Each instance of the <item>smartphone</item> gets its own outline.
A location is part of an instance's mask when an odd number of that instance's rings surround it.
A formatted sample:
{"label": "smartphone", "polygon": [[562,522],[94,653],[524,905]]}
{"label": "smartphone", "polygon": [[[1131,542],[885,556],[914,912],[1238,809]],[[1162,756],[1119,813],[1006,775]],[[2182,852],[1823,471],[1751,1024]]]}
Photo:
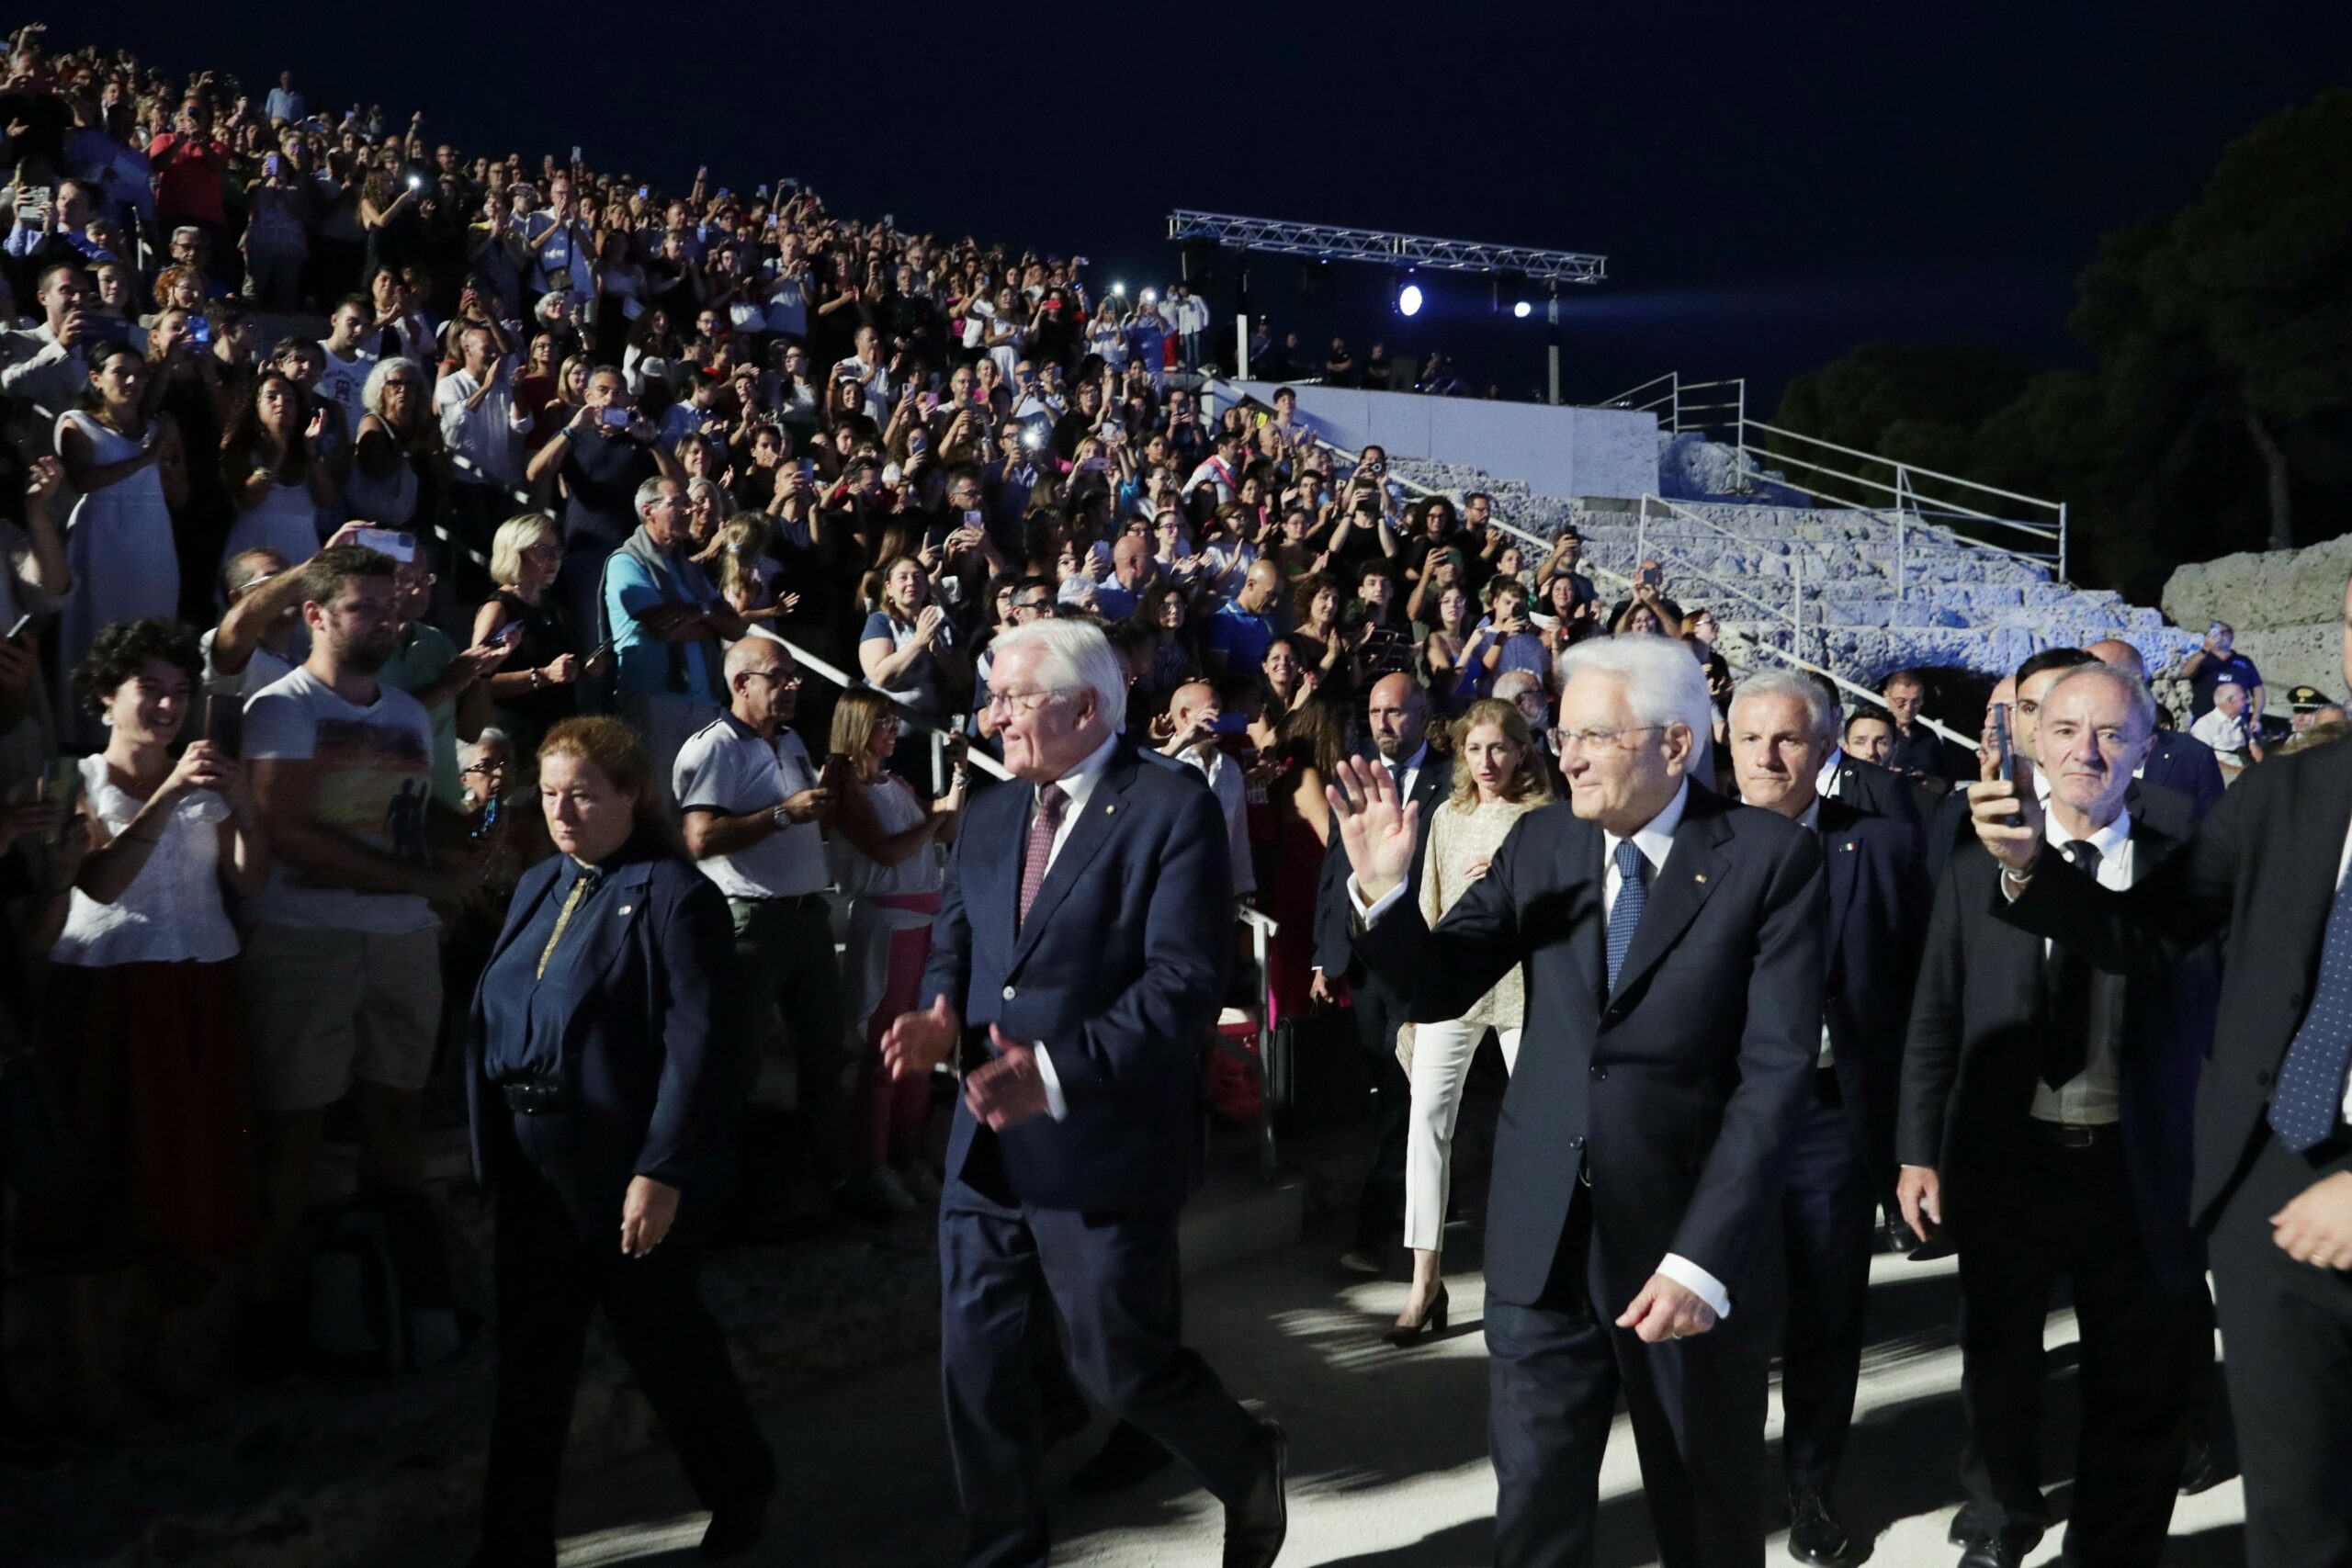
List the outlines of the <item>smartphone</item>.
{"label": "smartphone", "polygon": [[583,664],[592,664],[609,656],[616,647],[616,639],[608,637],[594,649],[583,660]]}
{"label": "smartphone", "polygon": [[578,144],[573,144],[571,149],[571,161],[574,165],[582,163],[582,147]]}
{"label": "smartphone", "polygon": [[64,806],[64,819],[50,841],[53,846],[64,842],[65,824],[70,822],[79,805],[83,785],[78,759],[58,756],[48,761],[39,782],[37,800],[42,804],[56,803]]}
{"label": "smartphone", "polygon": [[1997,760],[1997,777],[2004,782],[2014,782],[2016,761],[2008,718],[2008,707],[2005,705],[1996,705],[1993,709],[1993,745]]}
{"label": "smartphone", "polygon": [[21,187],[17,194],[17,211],[19,221],[27,223],[38,221],[40,208],[51,200],[51,187],[45,186]]}
{"label": "smartphone", "polygon": [[488,639],[488,646],[508,646],[518,640],[526,626],[520,619],[509,621]]}
{"label": "smartphone", "polygon": [[602,423],[608,426],[618,429],[625,428],[631,423],[632,415],[629,410],[607,404],[602,412]]}
{"label": "smartphone", "polygon": [[408,176],[407,185],[412,191],[420,190],[424,186],[425,181],[424,176],[420,174],[412,174]]}
{"label": "smartphone", "polygon": [[205,696],[201,737],[216,746],[232,758],[242,757],[243,705],[242,695],[215,694]]}
{"label": "smartphone", "polygon": [[[6,634],[7,640],[14,640],[26,630],[33,617],[29,611],[20,615]],[[967,517],[973,514],[967,513]]]}
{"label": "smartphone", "polygon": [[354,536],[354,543],[364,548],[375,550],[402,563],[413,562],[415,557],[415,543],[410,536],[396,530],[375,528],[362,528]]}

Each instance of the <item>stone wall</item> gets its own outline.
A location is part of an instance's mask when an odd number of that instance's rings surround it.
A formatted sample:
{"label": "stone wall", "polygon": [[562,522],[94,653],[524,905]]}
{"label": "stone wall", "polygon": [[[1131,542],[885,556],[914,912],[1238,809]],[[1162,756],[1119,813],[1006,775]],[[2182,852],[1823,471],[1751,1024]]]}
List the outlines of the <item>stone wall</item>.
{"label": "stone wall", "polygon": [[2346,694],[2342,632],[2345,586],[2352,572],[2352,534],[2294,551],[2239,553],[2180,568],[2170,577],[2162,593],[2163,608],[2171,618],[2200,637],[2207,624],[2220,619],[2236,629],[2236,648],[2256,663],[2275,706],[2289,687],[2305,682],[2337,697]]}

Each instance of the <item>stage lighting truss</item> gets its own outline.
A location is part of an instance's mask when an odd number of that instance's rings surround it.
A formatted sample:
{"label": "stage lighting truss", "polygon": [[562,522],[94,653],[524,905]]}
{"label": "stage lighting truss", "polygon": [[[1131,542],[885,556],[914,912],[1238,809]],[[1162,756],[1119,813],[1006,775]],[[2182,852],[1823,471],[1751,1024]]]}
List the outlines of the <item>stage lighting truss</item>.
{"label": "stage lighting truss", "polygon": [[1520,276],[1533,285],[1597,284],[1606,277],[1606,258],[1601,255],[1492,244],[1385,231],[1326,226],[1177,209],[1168,219],[1168,237],[1171,242],[1211,243],[1227,248],[1331,260],[1348,260],[1431,271]]}

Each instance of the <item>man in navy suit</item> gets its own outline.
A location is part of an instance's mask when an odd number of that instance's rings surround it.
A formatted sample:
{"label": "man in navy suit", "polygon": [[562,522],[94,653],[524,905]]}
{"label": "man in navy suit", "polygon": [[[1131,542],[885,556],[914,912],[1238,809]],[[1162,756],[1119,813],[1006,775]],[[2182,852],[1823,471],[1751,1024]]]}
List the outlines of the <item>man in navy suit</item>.
{"label": "man in navy suit", "polygon": [[[2091,954],[2008,922],[1996,859],[1975,844],[1953,852],[1937,891],[1904,1057],[1898,1131],[1903,1212],[1920,1235],[1940,1224],[1959,1244],[1966,1441],[1961,1469],[1968,1498],[1951,1528],[1963,1568],[2016,1568],[2048,1527],[2039,1460],[2045,1320],[2057,1275],[2067,1275],[2081,1328],[2081,1435],[2064,1557],[2076,1562],[2154,1562],[2161,1553],[2189,1438],[2190,1392],[2211,1341],[2203,1248],[2190,1229],[2192,1117],[2200,1068],[2212,1041],[2219,984],[2210,948],[2128,977],[2096,973]],[[2042,831],[2084,874],[2117,891],[2159,877],[2184,842],[2126,807],[2133,769],[2153,728],[2154,701],[2131,671],[2088,661],[2019,678],[2019,705],[2035,700],[2034,750],[2048,777]],[[2034,781],[2019,778],[2018,793],[2043,798]]]}
{"label": "man in navy suit", "polygon": [[[1359,1196],[1356,1236],[1339,1262],[1351,1272],[1376,1274],[1385,1271],[1386,1244],[1403,1229],[1408,1136],[1410,1123],[1410,1086],[1396,1057],[1397,1033],[1406,1018],[1394,995],[1356,959],[1350,946],[1351,916],[1344,889],[1349,869],[1344,855],[1325,855],[1318,883],[1312,996],[1319,1003],[1332,999],[1338,982],[1347,982],[1352,1019],[1372,1078],[1373,1160]],[[1406,799],[1417,804],[1422,830],[1453,790],[1452,757],[1428,744],[1429,698],[1412,675],[1396,671],[1375,681],[1369,694],[1368,724],[1380,763]],[[1418,897],[1423,864],[1417,852],[1408,874],[1408,897]]]}
{"label": "man in navy suit", "polygon": [[1818,843],[1792,821],[1728,802],[1697,784],[1714,715],[1702,667],[1675,641],[1638,637],[1586,642],[1566,655],[1559,726],[1570,800],[1528,813],[1434,931],[1405,895],[1419,817],[1381,768],[1350,760],[1332,792],[1364,961],[1417,1021],[1458,1017],[1514,965],[1526,964],[1527,1029],[1497,1132],[1486,1243],[1492,1456],[1499,1484],[1496,1561],[1506,1568],[1579,1568],[1591,1561],[1598,1478],[1617,1394],[1626,1397],[1660,1559],[1667,1568],[1761,1568],[1768,1361],[1777,1347],[1778,1221],[1787,1150],[1804,1117],[1820,1043],[1825,896]]}
{"label": "man in navy suit", "polygon": [[1830,1503],[1858,1388],[1876,1210],[1894,1192],[1894,1129],[1903,1038],[1928,900],[1916,835],[1904,825],[1822,795],[1816,784],[1824,754],[1836,743],[1837,714],[1815,682],[1790,671],[1764,671],[1739,684],[1727,715],[1729,748],[1742,802],[1778,813],[1813,832],[1825,849],[1828,907],[1823,1019],[1809,1110],[1792,1149],[1783,1211],[1789,1263],[1787,1331],[1783,1350],[1783,1465],[1789,1483],[1790,1553],[1804,1562],[1830,1565],[1849,1559],[1852,1543]]}
{"label": "man in navy suit", "polygon": [[933,1004],[893,1023],[882,1046],[895,1073],[926,1072],[954,1056],[970,1064],[951,1136],[940,1222],[944,1382],[951,1447],[967,1524],[966,1563],[993,1568],[1045,1564],[1049,1551],[1034,1365],[1036,1314],[1058,1314],[1076,1376],[1102,1404],[1183,1460],[1225,1505],[1227,1568],[1266,1568],[1286,1533],[1283,1433],[1247,1413],[1180,1336],[1178,1212],[1198,1176],[1201,1057],[1222,1003],[1232,942],[1233,894],[1225,826],[1214,795],[1192,771],[1148,765],[1117,740],[1126,700],[1124,670],[1100,629],[1079,622],[1044,621],[1006,633],[996,641],[990,700],[1006,765],[1026,786],[992,790],[974,800],[950,864],[922,991]]}

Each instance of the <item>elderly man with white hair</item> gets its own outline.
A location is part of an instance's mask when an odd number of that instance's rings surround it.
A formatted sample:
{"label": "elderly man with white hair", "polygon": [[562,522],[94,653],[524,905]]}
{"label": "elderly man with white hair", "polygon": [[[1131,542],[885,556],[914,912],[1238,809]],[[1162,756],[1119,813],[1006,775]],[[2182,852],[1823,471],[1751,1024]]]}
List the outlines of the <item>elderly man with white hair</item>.
{"label": "elderly man with white hair", "polygon": [[1739,682],[1729,704],[1726,745],[1742,801],[1786,818],[1815,834],[1825,849],[1828,905],[1819,1049],[1807,1111],[1791,1147],[1782,1213],[1788,1261],[1787,1333],[1782,1348],[1783,1467],[1787,1483],[1791,1554],[1824,1565],[1847,1560],[1853,1544],[1834,1506],[1833,1495],[1858,1388],[1870,1268],[1882,1201],[1894,1214],[1894,1137],[1904,1032],[1930,900],[1917,835],[1902,823],[1823,795],[1817,785],[1823,761],[1837,744],[1838,711],[1820,682],[1791,670],[1765,670]]}
{"label": "elderly man with white hair", "polygon": [[1269,1568],[1286,1535],[1286,1441],[1279,1426],[1250,1416],[1182,1338],[1177,1213],[1189,1192],[1200,1134],[1199,1054],[1223,1006],[1234,891],[1216,800],[1193,772],[1148,763],[1118,739],[1125,712],[1125,673],[1099,627],[1051,619],[1014,628],[997,639],[989,698],[1006,765],[1019,782],[976,797],[954,850],[922,992],[932,1005],[899,1018],[883,1039],[884,1055],[898,1074],[926,1073],[954,1055],[968,1066],[950,1141],[940,1222],[944,1396],[970,1563],[1044,1562],[1050,1550],[1033,1366],[1039,1314],[1058,1313],[1077,1379],[1106,1407],[1182,1460],[1225,1506],[1227,1568]]}
{"label": "elderly man with white hair", "polygon": [[1527,1023],[1495,1147],[1486,1251],[1491,1450],[1499,1486],[1496,1562],[1508,1568],[1589,1560],[1609,1416],[1622,1391],[1631,1413],[1660,1559],[1669,1568],[1761,1568],[1768,1362],[1775,1351],[1777,1261],[1761,1255],[1778,1213],[1792,1139],[1804,1121],[1821,1046],[1825,894],[1819,842],[1792,820],[1724,800],[1694,778],[1715,716],[1702,667],[1677,642],[1632,637],[1582,644],[1566,657],[1558,727],[1569,799],[1525,816],[1478,879],[1432,930],[1405,891],[1418,817],[1384,770],[1351,759],[1330,791],[1360,929],[1355,948],[1417,1022],[1457,1017],[1515,965],[1525,964]]}

